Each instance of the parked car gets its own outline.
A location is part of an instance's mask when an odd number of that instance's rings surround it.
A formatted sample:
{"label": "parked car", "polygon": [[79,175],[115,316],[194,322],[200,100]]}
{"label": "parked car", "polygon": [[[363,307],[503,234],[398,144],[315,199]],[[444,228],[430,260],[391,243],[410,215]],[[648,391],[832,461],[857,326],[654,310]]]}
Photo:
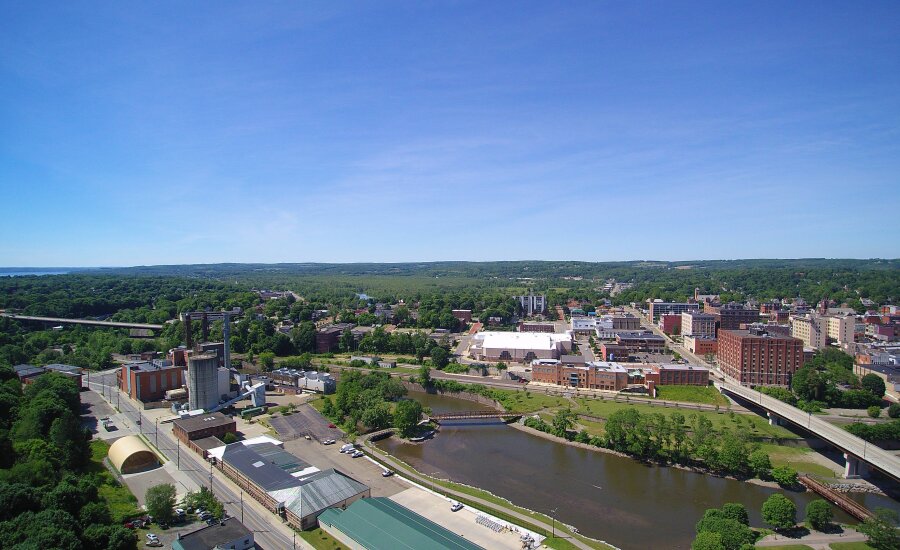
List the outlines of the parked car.
{"label": "parked car", "polygon": [[336,428],[336,425],[332,423],[330,423],[329,422],[328,427],[333,429]]}
{"label": "parked car", "polygon": [[156,534],[152,533],[148,533],[147,532],[146,537],[148,541],[154,540],[158,540],[158,536]]}
{"label": "parked car", "polygon": [[351,454],[352,458],[357,458],[365,456],[363,455],[365,454],[361,451],[357,451],[359,450],[356,451]]}
{"label": "parked car", "polygon": [[454,501],[451,504],[451,511],[454,512],[461,510],[464,507],[461,503]]}
{"label": "parked car", "polygon": [[327,439],[323,441],[323,445],[331,445],[336,443],[336,440],[332,439]]}
{"label": "parked car", "polygon": [[146,546],[151,547],[162,547],[163,543],[158,539],[152,539],[154,540],[147,541]]}
{"label": "parked car", "polygon": [[198,515],[200,519],[205,521],[211,518],[212,518],[212,514],[208,511],[204,511],[199,514]]}
{"label": "parked car", "polygon": [[395,474],[394,473],[394,472],[390,470],[384,470],[381,475],[383,476],[381,477],[389,477]]}
{"label": "parked car", "polygon": [[355,445],[351,444],[346,444],[341,447],[340,452],[343,453],[353,452],[355,449]]}

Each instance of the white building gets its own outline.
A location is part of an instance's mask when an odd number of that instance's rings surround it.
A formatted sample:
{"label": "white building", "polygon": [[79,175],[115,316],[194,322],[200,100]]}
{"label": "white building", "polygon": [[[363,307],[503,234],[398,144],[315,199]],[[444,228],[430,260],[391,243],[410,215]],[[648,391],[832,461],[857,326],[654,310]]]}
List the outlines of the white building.
{"label": "white building", "polygon": [[472,357],[477,360],[490,361],[508,361],[528,363],[536,359],[559,359],[561,355],[569,353],[572,348],[572,332],[560,333],[497,332],[487,331],[475,335],[469,349]]}
{"label": "white building", "polygon": [[713,315],[699,312],[683,312],[681,315],[681,332],[682,336],[690,336],[703,339],[711,339],[716,337],[715,317]]}
{"label": "white building", "polygon": [[544,313],[546,309],[546,297],[543,295],[536,295],[530,294],[526,296],[516,296],[515,299],[519,301],[522,311],[528,316]]}
{"label": "white building", "polygon": [[792,336],[803,340],[805,347],[820,349],[826,346],[830,342],[835,342],[843,347],[855,342],[854,334],[856,326],[855,317],[840,315],[822,315],[815,313],[801,316],[795,316],[791,318],[791,326]]}

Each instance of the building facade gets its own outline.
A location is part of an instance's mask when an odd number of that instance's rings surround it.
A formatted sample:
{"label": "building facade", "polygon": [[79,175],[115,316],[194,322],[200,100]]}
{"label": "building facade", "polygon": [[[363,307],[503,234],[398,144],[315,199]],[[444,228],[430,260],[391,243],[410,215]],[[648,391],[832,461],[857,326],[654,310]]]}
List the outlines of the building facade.
{"label": "building facade", "polygon": [[799,316],[791,318],[791,336],[802,340],[805,347],[813,349],[819,349],[824,348],[827,344],[827,328],[822,321],[822,318],[815,314]]}
{"label": "building facade", "polygon": [[619,391],[628,386],[628,374],[626,369],[617,363],[609,362],[590,362],[580,366],[559,363],[535,362],[532,366],[532,381],[584,389]]}
{"label": "building facade", "polygon": [[744,385],[768,385],[789,386],[792,376],[802,365],[804,360],[803,341],[797,338],[773,335],[760,329],[749,330],[719,330],[717,358],[724,373]]}
{"label": "building facade", "polygon": [[709,382],[709,370],[705,368],[696,366],[675,364],[665,364],[667,365],[651,366],[644,376],[646,381],[651,382],[658,386],[667,385],[688,385],[707,386]]}
{"label": "building facade", "polygon": [[665,333],[670,335],[679,334],[681,329],[681,324],[682,314],[665,314],[661,315],[658,321],[658,327]]}
{"label": "building facade", "polygon": [[117,374],[119,389],[134,399],[143,402],[159,401],[164,399],[167,391],[182,388],[185,384],[185,366],[166,366],[161,361],[132,363],[123,365]]}
{"label": "building facade", "polygon": [[234,419],[230,418],[219,412],[196,415],[178,419],[173,422],[173,433],[182,443],[187,443],[192,440],[200,439],[210,437],[217,437],[221,439],[226,433],[236,433],[236,423]]}
{"label": "building facade", "polygon": [[706,338],[690,336],[684,336],[683,343],[685,348],[692,353],[699,356],[704,356],[710,354],[716,354],[718,347],[718,341],[714,338]]}
{"label": "building facade", "polygon": [[690,311],[699,311],[699,304],[695,303],[679,303],[656,301],[651,301],[649,305],[649,317],[654,323],[659,321],[659,316],[666,314],[679,314]]}
{"label": "building facade", "polygon": [[523,313],[527,316],[545,313],[546,309],[546,296],[530,294],[526,296],[518,296],[514,297],[519,303]]}
{"label": "building facade", "polygon": [[666,348],[665,339],[651,332],[621,332],[616,334],[616,343],[627,348],[630,354],[639,353],[664,353]]}
{"label": "building facade", "polygon": [[716,321],[714,316],[708,313],[696,312],[686,312],[681,314],[681,335],[686,337],[689,336],[702,339],[711,339],[716,337]]}
{"label": "building facade", "polygon": [[744,304],[729,303],[722,305],[713,305],[707,304],[705,311],[714,315],[718,323],[718,330],[738,330],[743,325],[759,322],[759,309],[746,307]]}

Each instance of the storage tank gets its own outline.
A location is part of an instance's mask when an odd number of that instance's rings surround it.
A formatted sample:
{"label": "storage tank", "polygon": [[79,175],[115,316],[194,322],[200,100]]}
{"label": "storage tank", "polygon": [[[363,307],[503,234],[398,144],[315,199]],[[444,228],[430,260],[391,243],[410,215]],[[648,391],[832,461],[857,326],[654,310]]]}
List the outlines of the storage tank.
{"label": "storage tank", "polygon": [[190,408],[207,410],[216,406],[220,399],[218,377],[218,366],[219,360],[216,354],[197,353],[193,352],[188,357],[187,381],[188,399]]}

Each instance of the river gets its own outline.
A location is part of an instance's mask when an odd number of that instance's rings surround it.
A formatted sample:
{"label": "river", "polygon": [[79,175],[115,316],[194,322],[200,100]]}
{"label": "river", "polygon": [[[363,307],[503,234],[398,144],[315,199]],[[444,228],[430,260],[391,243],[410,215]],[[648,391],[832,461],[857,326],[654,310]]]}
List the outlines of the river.
{"label": "river", "polygon": [[[762,525],[759,509],[767,497],[778,490],[670,467],[647,466],[631,459],[557,443],[498,423],[445,424],[435,438],[421,444],[404,443],[394,437],[378,442],[379,446],[424,473],[482,488],[524,507],[550,515],[555,508],[558,520],[576,526],[582,534],[606,541],[622,549],[688,549],[695,534],[694,526],[708,508],[718,507],[727,502],[742,502],[750,513],[752,525]],[[454,398],[410,392],[409,396],[436,412],[488,409],[483,405]],[[805,504],[817,497],[813,494],[787,492],[798,508],[798,520],[803,520]],[[874,495],[858,495],[867,506],[898,506],[894,500]],[[835,520],[854,524],[854,519],[835,509]]]}

